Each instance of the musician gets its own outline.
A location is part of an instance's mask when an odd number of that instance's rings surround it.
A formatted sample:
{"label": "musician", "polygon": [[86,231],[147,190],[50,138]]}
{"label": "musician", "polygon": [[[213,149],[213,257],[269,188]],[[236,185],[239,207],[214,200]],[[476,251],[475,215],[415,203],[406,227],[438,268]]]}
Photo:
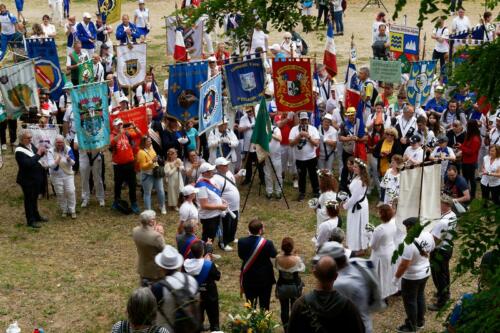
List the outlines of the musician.
{"label": "musician", "polygon": [[209,155],[209,163],[213,164],[218,157],[223,157],[227,159],[231,162],[230,169],[234,172],[234,165],[237,161],[237,157],[236,148],[239,144],[239,141],[232,129],[228,128],[228,120],[226,117],[223,122],[217,128],[210,132],[208,139]]}
{"label": "musician", "polygon": [[116,38],[122,45],[127,44],[136,43],[136,39],[141,36],[135,25],[132,23],[130,23],[129,16],[125,13],[122,17],[122,23],[117,26],[116,33]]}

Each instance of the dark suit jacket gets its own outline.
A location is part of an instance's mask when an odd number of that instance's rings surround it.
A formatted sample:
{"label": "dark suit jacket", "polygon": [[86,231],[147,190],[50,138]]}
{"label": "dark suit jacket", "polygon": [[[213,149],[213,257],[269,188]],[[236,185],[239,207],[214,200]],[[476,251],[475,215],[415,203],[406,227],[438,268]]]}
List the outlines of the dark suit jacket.
{"label": "dark suit jacket", "polygon": [[[398,154],[402,156],[404,152],[404,151],[401,144],[398,139],[395,138],[392,147],[391,151],[387,157],[390,165],[390,162],[393,155]],[[383,139],[378,142],[373,151],[373,156],[378,159],[377,160],[377,167],[379,171],[380,169],[380,165],[381,151],[382,145],[385,140],[386,139]],[[380,175],[383,176],[385,175]]]}
{"label": "dark suit jacket", "polygon": [[[250,287],[251,288],[256,288],[268,286],[274,284],[276,281],[274,275],[273,266],[270,259],[276,257],[277,252],[272,241],[268,240],[267,241],[262,250],[249,270],[244,274],[243,283],[244,288]],[[256,244],[258,236],[251,235],[251,236],[240,238],[238,241],[238,256],[243,260],[241,269],[252,254]]]}
{"label": "dark suit jacket", "polygon": [[[15,156],[16,160],[18,164],[19,168],[16,181],[19,185],[23,186],[36,186],[40,187],[43,181],[43,176],[45,171],[39,162],[39,161],[42,156],[36,154],[37,148],[31,143],[31,148],[35,155],[31,157],[20,151],[16,151]],[[27,149],[24,145],[19,145],[19,146]]]}

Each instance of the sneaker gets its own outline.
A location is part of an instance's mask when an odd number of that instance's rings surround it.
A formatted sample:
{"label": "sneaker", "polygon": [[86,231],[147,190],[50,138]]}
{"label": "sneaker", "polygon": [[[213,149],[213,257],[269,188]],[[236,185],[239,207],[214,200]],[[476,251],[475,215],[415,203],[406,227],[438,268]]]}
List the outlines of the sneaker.
{"label": "sneaker", "polygon": [[105,201],[103,200],[99,200],[99,206],[101,207],[105,207]]}
{"label": "sneaker", "polygon": [[71,213],[71,217],[72,219],[76,219],[77,217],[76,213]]}
{"label": "sneaker", "polygon": [[417,330],[420,330],[424,328],[425,324],[426,323],[417,323]]}
{"label": "sneaker", "polygon": [[178,212],[179,210],[179,208],[177,207],[175,207],[175,211]]}
{"label": "sneaker", "polygon": [[231,246],[227,245],[222,249],[226,252],[230,252],[234,250],[233,249]]}
{"label": "sneaker", "polygon": [[412,329],[409,325],[408,327],[405,323],[405,325],[403,325],[399,327],[398,327],[396,331],[399,333],[408,333],[408,332],[412,333],[416,333],[416,330]]}
{"label": "sneaker", "polygon": [[266,193],[266,197],[268,200],[272,199],[272,193]]}
{"label": "sneaker", "polygon": [[3,150],[7,150],[7,145],[6,144],[2,144],[1,149]]}
{"label": "sneaker", "polygon": [[119,210],[118,205],[118,203],[117,202],[113,202],[112,207],[112,209],[117,210]]}
{"label": "sneaker", "polygon": [[62,218],[66,218],[67,217],[67,213],[65,212],[63,212],[61,216]]}
{"label": "sneaker", "polygon": [[236,237],[233,242],[236,244],[238,243],[238,239]]}
{"label": "sneaker", "polygon": [[81,208],[84,208],[88,207],[88,200],[83,200],[81,204]]}
{"label": "sneaker", "polygon": [[299,187],[298,182],[298,180],[293,180],[293,188],[298,188]]}
{"label": "sneaker", "polygon": [[281,192],[276,192],[275,194],[275,198],[279,200],[283,197],[282,196]]}
{"label": "sneaker", "polygon": [[140,214],[140,210],[136,202],[135,202],[131,204],[131,210],[134,212],[132,213],[139,214]]}
{"label": "sneaker", "polygon": [[301,193],[300,193],[297,199],[298,202],[303,202],[305,198],[305,194]]}
{"label": "sneaker", "polygon": [[167,211],[164,205],[163,207],[162,205],[161,209],[161,213],[162,215],[166,215],[167,213]]}

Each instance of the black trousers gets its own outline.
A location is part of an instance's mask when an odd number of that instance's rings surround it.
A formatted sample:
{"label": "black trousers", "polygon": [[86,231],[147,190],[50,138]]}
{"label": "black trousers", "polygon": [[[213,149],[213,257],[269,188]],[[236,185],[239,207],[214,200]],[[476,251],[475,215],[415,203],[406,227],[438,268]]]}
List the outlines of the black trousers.
{"label": "black trousers", "polygon": [[319,194],[319,182],[317,172],[317,157],[309,160],[301,161],[296,159],[296,166],[298,174],[299,190],[300,194],[305,194],[306,190],[306,177],[308,172],[311,185],[314,194]]}
{"label": "black trousers", "polygon": [[39,193],[40,185],[35,186],[21,186],[23,193],[24,204],[26,220],[27,221],[27,225],[31,225],[35,222],[39,221],[41,218],[38,209],[38,197]]}
{"label": "black trousers", "polygon": [[12,144],[16,141],[17,124],[17,120],[15,119],[8,119],[0,123],[0,144],[7,144],[6,133],[7,135],[7,129],[8,127],[9,137],[9,143]]}
{"label": "black trousers", "polygon": [[223,217],[222,218],[222,222],[223,234],[222,241],[224,245],[227,245],[234,241],[236,232],[237,230],[237,226],[239,218],[239,211],[233,211],[233,212],[236,216],[237,217],[233,219],[229,214],[227,214]]}
{"label": "black trousers", "polygon": [[204,316],[206,312],[208,318],[210,326],[210,331],[220,331],[219,312],[219,306],[218,295],[213,295],[207,291],[200,291],[200,310],[202,318],[202,322],[204,322]]}
{"label": "black trousers", "polygon": [[114,198],[115,202],[121,199],[121,191],[123,183],[127,183],[129,190],[129,195],[130,203],[132,204],[137,202],[136,195],[136,176],[134,168],[134,163],[132,163],[117,165],[113,165],[114,175]]}
{"label": "black trousers", "polygon": [[206,242],[209,239],[215,240],[219,226],[221,218],[220,215],[215,217],[207,219],[200,219],[200,223],[202,224],[202,240]]}
{"label": "black trousers", "polygon": [[439,52],[433,49],[432,60],[439,60],[440,65],[440,69],[441,73],[444,71],[445,61],[445,57],[447,53],[443,52]]}
{"label": "black trousers", "polygon": [[[70,146],[73,151],[73,152],[75,159],[75,163],[72,168],[75,173],[79,171],[79,149],[75,149],[74,147],[75,147],[74,143],[74,139],[70,141]],[[89,178],[92,179],[92,177]]]}
{"label": "black trousers", "polygon": [[288,332],[288,325],[291,309],[293,305],[296,300],[296,298],[291,298],[287,299],[279,299],[280,305],[281,310],[280,315],[283,327],[284,327],[284,332]]}
{"label": "black trousers", "polygon": [[499,199],[500,191],[500,186],[493,187],[485,186],[481,184],[481,188],[482,198],[485,200],[491,200],[496,205],[500,205],[500,197]]}
{"label": "black trousers", "polygon": [[469,185],[470,189],[470,194],[471,200],[475,198],[476,190],[477,185],[476,187],[475,173],[477,166],[476,164],[470,164],[462,163],[462,174],[465,179]]}
{"label": "black trousers", "polygon": [[244,291],[246,299],[252,304],[252,307],[256,308],[258,302],[260,309],[269,310],[270,305],[270,301],[272,289],[272,285],[261,287],[263,286],[257,287],[250,286],[244,287]]}
{"label": "black trousers", "polygon": [[418,280],[408,280],[402,277],[401,288],[401,292],[405,311],[407,316],[406,323],[407,325],[416,330],[416,326],[423,326],[425,319],[426,304],[425,303],[425,287],[428,277]]}
{"label": "black trousers", "polygon": [[347,161],[349,157],[354,156],[344,150],[342,152],[342,157],[343,167],[341,171],[341,176],[340,180],[339,189],[343,191],[348,192],[348,181],[349,171],[347,165]]}
{"label": "black trousers", "polygon": [[327,5],[319,5],[318,8],[318,14],[316,24],[318,26],[321,20],[321,17],[324,16],[324,23],[326,26],[327,22],[327,18],[329,10]]}
{"label": "black trousers", "polygon": [[265,185],[264,171],[263,167],[263,163],[258,163],[258,160],[256,152],[246,152],[247,156],[246,157],[245,170],[246,168],[245,182],[248,183],[250,182],[252,177],[253,171],[253,163],[257,164],[257,168],[259,175],[260,183]]}
{"label": "black trousers", "polygon": [[452,249],[437,249],[431,253],[430,257],[431,265],[431,273],[433,282],[437,290],[437,304],[440,306],[444,305],[450,298],[450,292],[449,288],[450,284],[450,277],[449,262],[451,258],[452,254]]}

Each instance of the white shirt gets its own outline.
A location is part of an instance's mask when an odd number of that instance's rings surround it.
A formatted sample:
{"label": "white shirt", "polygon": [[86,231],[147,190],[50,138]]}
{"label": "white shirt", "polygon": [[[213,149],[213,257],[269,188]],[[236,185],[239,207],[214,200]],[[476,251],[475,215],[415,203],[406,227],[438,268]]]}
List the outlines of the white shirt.
{"label": "white shirt", "polygon": [[95,82],[103,82],[104,80],[104,69],[103,65],[99,62],[97,64],[93,63],[94,81]]}
{"label": "white shirt", "polygon": [[[422,256],[419,251],[415,244],[412,242],[411,244],[407,244],[404,249],[403,253],[401,257],[402,259],[410,261],[410,265],[405,272],[402,277],[408,280],[419,280],[429,276],[430,274],[430,264],[428,256]],[[414,240],[421,246],[424,251],[430,254],[434,248],[435,244],[433,236],[429,233],[424,231],[420,235],[420,236]]]}
{"label": "white shirt", "polygon": [[469,18],[466,16],[465,15],[462,19],[458,16],[454,18],[452,22],[452,32],[459,32],[470,29],[471,28],[471,24]]}
{"label": "white shirt", "polygon": [[328,219],[320,224],[317,231],[316,244],[316,248],[318,248],[323,244],[328,241],[332,233],[333,229],[337,227],[338,225],[338,217]]}
{"label": "white shirt", "polygon": [[412,146],[408,146],[405,151],[403,157],[407,157],[409,160],[406,162],[410,165],[413,165],[418,164],[423,162],[423,150],[421,146],[418,146],[415,150]]}
{"label": "white shirt", "polygon": [[255,49],[259,47],[261,47],[265,53],[267,51],[266,44],[267,44],[268,36],[265,32],[261,30],[259,31],[255,29],[254,29],[253,33],[252,38],[250,53],[255,53]]}
{"label": "white shirt", "polygon": [[[79,60],[79,64],[80,63],[84,62],[90,59],[90,57],[88,53],[85,49],[81,49],[81,53],[78,56]],[[69,54],[67,57],[67,61],[66,66],[71,66],[71,59]]]}
{"label": "white shirt", "polygon": [[[491,161],[490,155],[486,155],[483,159],[483,166],[486,172],[495,173],[500,171],[500,158],[497,157],[494,161]],[[500,186],[500,177],[490,176],[486,175],[482,175],[481,180],[481,184],[485,186],[493,187]]]}
{"label": "white shirt", "polygon": [[497,129],[496,127],[492,129],[489,134],[491,144],[498,145],[500,145],[500,129]]}
{"label": "white shirt", "polygon": [[149,9],[145,8],[142,12],[138,7],[134,12],[134,17],[138,18],[137,19],[135,24],[137,28],[145,28],[147,23],[149,22]]}
{"label": "white shirt", "polygon": [[[202,199],[208,199],[208,203],[211,204],[222,205],[222,198],[214,192],[206,187],[204,186],[199,187],[199,191],[196,195],[198,202]],[[201,208],[201,205],[199,205],[200,209],[199,210],[199,219],[208,219],[216,217],[220,215],[222,211],[216,210],[208,210]],[[211,180],[212,184],[215,183]]]}
{"label": "white shirt", "polygon": [[370,246],[374,254],[381,255],[391,255],[394,250],[395,246],[395,241],[397,231],[397,227],[394,218],[386,223],[382,223],[375,228],[370,241]]}
{"label": "white shirt", "polygon": [[184,201],[180,207],[179,210],[179,217],[180,221],[184,222],[188,220],[193,219],[198,220],[198,210],[195,205],[191,202],[188,201]]}
{"label": "white shirt", "polygon": [[443,53],[448,53],[449,51],[449,44],[448,40],[449,34],[448,28],[445,27],[441,28],[436,28],[433,30],[433,34],[437,37],[443,38],[446,39],[442,42],[438,42],[440,41],[436,40],[434,49],[438,52]]}
{"label": "white shirt", "polygon": [[253,132],[253,128],[255,125],[255,117],[250,118],[249,119],[248,114],[245,113],[241,118],[240,120],[239,127],[244,127],[246,128],[251,127],[251,128],[246,130],[243,134],[243,141],[244,139],[243,147],[243,151],[246,152],[251,151],[251,152],[255,151],[255,148],[250,149],[251,143],[251,137]]}
{"label": "white shirt", "polygon": [[[312,159],[316,157],[316,147],[307,139],[305,145],[300,149],[297,147],[301,146],[300,142],[292,147],[294,148],[295,159],[300,161],[304,161]],[[312,125],[307,125],[307,131],[311,137],[311,139],[317,140],[320,138],[318,130]],[[289,136],[290,141],[294,140],[299,134],[299,125],[295,125],[291,130]]]}
{"label": "white shirt", "polygon": [[[336,129],[332,126],[329,126],[328,130],[325,131],[322,125],[320,125],[319,133],[320,137],[320,158],[325,158],[327,154],[331,153],[333,149],[330,145],[326,144],[324,144],[324,141],[332,141],[337,142],[338,133]],[[333,154],[332,154],[328,157],[330,158]],[[326,150],[325,152],[325,148],[326,146]]]}
{"label": "white shirt", "polygon": [[441,240],[441,243],[435,248],[443,248],[449,245],[449,241],[453,238],[449,231],[455,230],[457,218],[454,212],[450,210],[450,211],[442,215],[438,223],[432,228],[431,233],[434,237]]}
{"label": "white shirt", "polygon": [[54,36],[56,33],[56,29],[54,25],[53,24],[49,24],[47,25],[41,24],[43,32],[44,32],[45,37],[54,37]]}
{"label": "white shirt", "polygon": [[68,126],[68,132],[66,136],[66,140],[69,141],[73,140],[77,136],[74,134],[76,134],[74,126],[74,118],[72,110],[72,106],[70,103],[69,96],[68,99],[68,105],[66,106],[66,110],[64,115],[63,118],[63,122],[67,122]]}
{"label": "white shirt", "polygon": [[389,28],[387,24],[381,21],[375,21],[372,25],[372,43],[374,43],[379,33],[379,26],[383,24],[387,25],[386,26],[386,34],[389,35]]}
{"label": "white shirt", "polygon": [[14,34],[16,30],[15,26],[16,25],[11,22],[12,17],[14,22],[18,22],[14,15],[10,13],[4,15],[0,14],[0,18],[1,34],[6,35],[10,35]]}
{"label": "white shirt", "polygon": [[228,208],[232,211],[238,211],[240,206],[240,194],[238,188],[229,181],[231,181],[236,184],[235,177],[229,169],[225,175],[229,180],[227,180],[219,174],[215,174],[211,180],[221,189],[222,193],[222,199],[226,200],[228,204]]}

